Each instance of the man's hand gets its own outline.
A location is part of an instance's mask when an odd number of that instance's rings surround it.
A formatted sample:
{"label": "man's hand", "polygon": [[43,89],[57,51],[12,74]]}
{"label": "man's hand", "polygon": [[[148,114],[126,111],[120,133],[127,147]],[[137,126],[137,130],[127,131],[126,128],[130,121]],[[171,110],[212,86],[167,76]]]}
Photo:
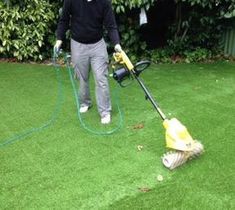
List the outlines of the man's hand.
{"label": "man's hand", "polygon": [[121,51],[122,53],[122,46],[121,48],[120,44],[116,44],[114,48],[115,51],[120,53]]}
{"label": "man's hand", "polygon": [[54,46],[54,53],[57,54],[59,53],[61,45],[62,45],[62,40],[57,40]]}

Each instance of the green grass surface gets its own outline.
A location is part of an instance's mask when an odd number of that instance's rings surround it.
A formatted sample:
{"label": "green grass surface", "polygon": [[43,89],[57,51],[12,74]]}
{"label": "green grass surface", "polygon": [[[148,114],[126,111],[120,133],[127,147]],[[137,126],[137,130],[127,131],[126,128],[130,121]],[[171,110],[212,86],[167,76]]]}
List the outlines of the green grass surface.
{"label": "green grass surface", "polygon": [[[213,64],[185,64],[152,66],[142,74],[144,82],[165,113],[170,117],[177,117],[188,129],[193,137],[202,141],[206,152],[200,157],[187,163],[173,171],[169,171],[162,165],[160,157],[166,151],[162,121],[149,102],[145,100],[143,92],[136,82],[127,88],[119,90],[120,104],[124,117],[123,127],[118,132],[108,136],[94,135],[89,133],[81,127],[76,112],[75,102],[68,74],[64,68],[61,73],[63,87],[62,92],[63,96],[58,105],[58,79],[53,67],[41,65],[0,63],[0,145],[0,209],[134,209],[206,209],[235,209],[235,146],[235,63],[220,62]],[[98,131],[107,131],[116,127],[119,120],[117,107],[113,104],[113,121],[111,126],[101,126],[95,103],[93,107],[83,118],[87,124]],[[156,177],[160,174],[165,178],[162,182],[158,182]],[[112,90],[116,89],[114,81],[110,81]],[[13,139],[13,143],[4,145],[5,142]],[[141,151],[137,150],[138,145],[144,146]],[[55,108],[60,108],[60,113],[55,112]],[[27,133],[26,138],[21,134]]]}

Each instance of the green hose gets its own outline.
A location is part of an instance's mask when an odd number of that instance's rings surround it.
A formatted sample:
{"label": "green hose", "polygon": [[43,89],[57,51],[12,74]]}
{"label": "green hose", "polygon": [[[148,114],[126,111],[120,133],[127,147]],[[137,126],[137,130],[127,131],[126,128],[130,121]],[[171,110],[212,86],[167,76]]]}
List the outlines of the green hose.
{"label": "green hose", "polygon": [[62,106],[63,97],[62,92],[62,81],[60,69],[56,64],[55,62],[55,58],[53,55],[53,64],[55,65],[56,75],[58,83],[58,89],[57,98],[56,102],[55,107],[48,121],[42,124],[41,126],[29,129],[21,132],[22,133],[15,134],[9,138],[7,138],[7,139],[0,141],[4,143],[0,143],[0,148],[4,147],[8,145],[12,144],[17,141],[23,140],[30,135],[36,132],[39,132],[47,128],[55,123],[56,119],[57,119]]}
{"label": "green hose", "polygon": [[117,97],[114,97],[118,112],[119,116],[119,121],[117,126],[113,129],[106,131],[100,131],[94,130],[94,129],[87,126],[82,119],[82,117],[79,110],[80,108],[79,98],[78,95],[79,95],[77,89],[76,84],[73,75],[73,71],[69,63],[68,58],[69,57],[68,54],[65,54],[64,61],[65,59],[66,66],[68,70],[70,79],[72,86],[74,96],[76,103],[77,115],[80,122],[80,123],[84,129],[93,134],[98,135],[109,135],[114,133],[117,131],[122,127],[123,123],[123,117],[119,104],[117,89],[115,89],[114,94]]}
{"label": "green hose", "polygon": [[[54,53],[53,58],[53,64],[55,68],[56,75],[58,83],[58,89],[57,98],[56,102],[55,107],[48,121],[44,123],[40,126],[25,130],[20,133],[14,135],[1,141],[4,143],[0,143],[0,148],[1,148],[14,143],[18,141],[23,140],[34,133],[39,132],[49,127],[54,124],[61,110],[62,106],[63,97],[62,90],[63,84],[62,86],[62,81],[60,67],[56,62],[57,58],[57,57]],[[97,131],[93,129],[88,127],[83,121],[79,111],[79,101],[77,89],[75,83],[73,76],[71,67],[70,66],[67,57],[68,57],[66,54],[65,60],[73,90],[73,93],[76,101],[77,115],[80,122],[80,123],[84,129],[93,134],[98,135],[108,135],[112,134],[117,131],[122,127],[123,123],[123,117],[120,109],[118,99],[117,92],[115,89],[115,96],[116,94],[115,100],[119,115],[119,122],[117,127],[108,131]]]}

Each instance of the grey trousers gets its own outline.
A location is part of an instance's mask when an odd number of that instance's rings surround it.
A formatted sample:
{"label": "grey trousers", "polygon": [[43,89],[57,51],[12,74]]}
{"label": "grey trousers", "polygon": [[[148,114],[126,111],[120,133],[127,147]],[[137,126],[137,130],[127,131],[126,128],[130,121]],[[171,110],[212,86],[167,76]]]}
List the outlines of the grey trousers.
{"label": "grey trousers", "polygon": [[111,105],[109,88],[108,77],[108,56],[106,44],[104,40],[102,39],[96,43],[92,44],[84,44],[74,41],[76,40],[71,39],[71,54],[72,62],[74,66],[74,70],[76,71],[79,81],[79,93],[80,107],[85,106],[91,106],[91,101],[89,85],[89,78],[90,66],[94,75],[95,83],[95,87],[96,99],[98,111],[101,117],[102,117],[111,112]]}

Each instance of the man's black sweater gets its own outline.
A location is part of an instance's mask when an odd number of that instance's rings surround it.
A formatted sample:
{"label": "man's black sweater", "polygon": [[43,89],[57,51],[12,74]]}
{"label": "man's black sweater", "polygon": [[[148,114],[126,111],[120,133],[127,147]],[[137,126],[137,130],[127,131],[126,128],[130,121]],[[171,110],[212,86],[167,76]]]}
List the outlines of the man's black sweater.
{"label": "man's black sweater", "polygon": [[110,39],[114,45],[119,43],[120,41],[116,23],[114,15],[112,10],[111,1],[109,0],[64,0],[63,10],[62,11],[62,15],[59,21],[57,31],[57,39],[62,41],[65,37],[65,33],[70,26],[71,32],[71,37],[76,41],[82,43],[89,44],[94,43],[100,40],[103,36],[103,27],[107,28],[108,34]]}

